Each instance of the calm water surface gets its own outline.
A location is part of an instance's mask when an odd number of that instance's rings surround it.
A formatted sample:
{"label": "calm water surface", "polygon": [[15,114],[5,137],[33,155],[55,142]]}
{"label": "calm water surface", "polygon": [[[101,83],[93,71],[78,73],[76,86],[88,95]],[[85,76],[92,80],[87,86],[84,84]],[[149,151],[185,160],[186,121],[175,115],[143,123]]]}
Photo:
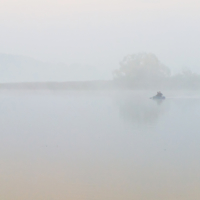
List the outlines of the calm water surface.
{"label": "calm water surface", "polygon": [[0,199],[5,200],[200,200],[200,92],[166,92],[167,99],[161,103],[149,99],[153,92],[34,92],[15,92],[2,91],[0,97]]}

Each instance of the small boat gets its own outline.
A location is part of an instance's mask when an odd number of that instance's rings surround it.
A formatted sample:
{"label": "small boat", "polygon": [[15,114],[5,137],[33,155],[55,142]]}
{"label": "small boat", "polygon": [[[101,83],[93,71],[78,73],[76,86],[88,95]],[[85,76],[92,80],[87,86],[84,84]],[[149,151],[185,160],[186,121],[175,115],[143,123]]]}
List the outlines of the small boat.
{"label": "small boat", "polygon": [[165,98],[161,92],[157,92],[157,95],[154,96],[149,99],[158,100],[164,100]]}

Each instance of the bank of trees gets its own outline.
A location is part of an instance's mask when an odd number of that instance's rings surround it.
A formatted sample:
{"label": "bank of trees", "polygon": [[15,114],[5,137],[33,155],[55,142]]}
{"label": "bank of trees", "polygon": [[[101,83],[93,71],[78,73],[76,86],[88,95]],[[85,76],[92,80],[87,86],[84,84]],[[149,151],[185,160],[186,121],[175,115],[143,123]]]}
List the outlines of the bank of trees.
{"label": "bank of trees", "polygon": [[120,67],[113,72],[114,81],[118,87],[134,89],[146,89],[155,88],[160,89],[164,88],[169,89],[196,89],[200,88],[200,75],[193,73],[188,70],[184,70],[180,73],[175,75],[171,75],[169,68],[160,62],[158,58],[152,53],[139,53],[137,54],[129,55],[124,58],[120,63]]}

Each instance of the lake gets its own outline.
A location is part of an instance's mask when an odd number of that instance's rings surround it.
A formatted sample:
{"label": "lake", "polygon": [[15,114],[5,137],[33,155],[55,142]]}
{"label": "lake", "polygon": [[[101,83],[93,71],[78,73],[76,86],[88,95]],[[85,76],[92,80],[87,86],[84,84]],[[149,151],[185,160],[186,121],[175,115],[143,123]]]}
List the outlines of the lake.
{"label": "lake", "polygon": [[48,91],[1,91],[0,96],[0,199],[5,200],[200,200],[200,92],[178,91],[163,91],[167,99],[163,101],[150,100],[149,97],[154,95],[156,91],[108,91],[104,92]]}

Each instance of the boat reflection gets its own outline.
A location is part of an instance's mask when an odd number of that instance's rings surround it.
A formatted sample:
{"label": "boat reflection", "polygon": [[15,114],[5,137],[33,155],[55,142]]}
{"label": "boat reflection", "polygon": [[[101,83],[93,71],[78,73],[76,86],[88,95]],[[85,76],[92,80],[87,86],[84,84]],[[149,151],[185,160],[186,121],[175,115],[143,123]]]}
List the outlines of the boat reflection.
{"label": "boat reflection", "polygon": [[169,106],[169,105],[166,101],[166,100],[161,99],[153,100],[140,96],[142,97],[137,97],[128,95],[128,96],[121,97],[117,97],[116,100],[119,110],[120,115],[124,120],[129,121],[132,123],[139,124],[147,124],[154,123],[165,113]]}

